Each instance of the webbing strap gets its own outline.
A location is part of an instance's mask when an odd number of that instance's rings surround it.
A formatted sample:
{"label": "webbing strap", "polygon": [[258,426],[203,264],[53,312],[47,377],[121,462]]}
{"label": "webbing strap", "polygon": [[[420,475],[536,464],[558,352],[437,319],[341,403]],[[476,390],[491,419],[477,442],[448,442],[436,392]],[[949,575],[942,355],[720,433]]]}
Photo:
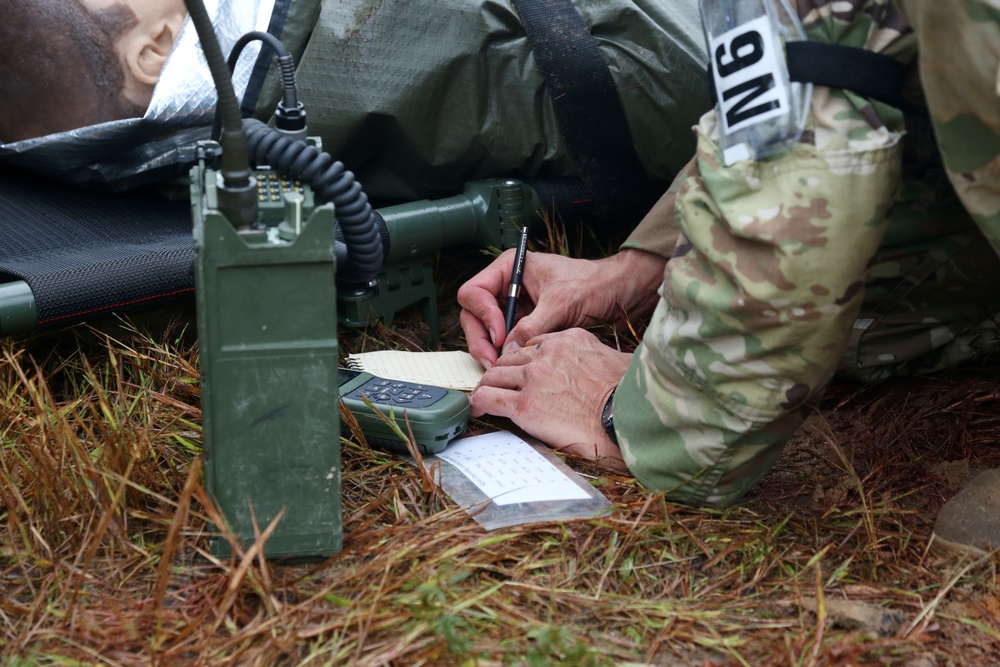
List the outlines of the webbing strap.
{"label": "webbing strap", "polygon": [[598,216],[615,213],[617,217],[628,211],[644,213],[649,203],[650,187],[636,151],[616,85],[592,35],[571,0],[512,0],[550,94],[559,127],[570,154],[594,203]]}
{"label": "webbing strap", "polygon": [[[835,44],[805,41],[793,41],[785,44],[788,71],[790,81],[819,85],[849,90],[870,99],[874,99],[911,113],[924,114],[923,110],[902,98],[902,89],[907,73],[907,66],[893,58],[861,48]],[[718,101],[714,80],[710,73],[710,97],[713,105]]]}
{"label": "webbing strap", "polygon": [[906,66],[893,58],[864,49],[834,44],[805,41],[786,42],[789,78],[794,81],[850,90],[863,96],[881,101],[898,108],[902,105],[900,94],[907,71]]}

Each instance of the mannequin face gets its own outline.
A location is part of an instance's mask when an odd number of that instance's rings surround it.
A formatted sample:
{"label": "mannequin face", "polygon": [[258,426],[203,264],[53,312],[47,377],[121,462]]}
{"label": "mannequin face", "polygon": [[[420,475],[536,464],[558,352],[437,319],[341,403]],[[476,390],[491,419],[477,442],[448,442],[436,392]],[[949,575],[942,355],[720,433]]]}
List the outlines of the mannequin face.
{"label": "mannequin face", "polygon": [[141,116],[148,107],[157,80],[187,15],[183,0],[0,0],[0,92],[0,141],[13,142],[119,119]]}
{"label": "mannequin face", "polygon": [[136,17],[136,23],[117,39],[115,47],[124,75],[123,96],[130,102],[143,109],[149,106],[153,90],[163,66],[180,31],[187,13],[183,0],[82,0],[83,6],[92,11],[119,5],[129,8]]}

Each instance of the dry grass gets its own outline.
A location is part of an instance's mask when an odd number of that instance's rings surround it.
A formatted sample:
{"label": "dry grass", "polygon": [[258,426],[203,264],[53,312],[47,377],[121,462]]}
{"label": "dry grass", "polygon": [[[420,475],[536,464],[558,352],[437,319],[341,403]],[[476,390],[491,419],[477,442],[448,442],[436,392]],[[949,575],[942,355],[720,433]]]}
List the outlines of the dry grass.
{"label": "dry grass", "polygon": [[[1000,602],[995,558],[976,565],[934,558],[926,549],[935,512],[975,468],[1000,466],[998,373],[985,368],[934,379],[900,380],[878,388],[833,387],[818,413],[746,504],[723,512],[674,506],[630,479],[570,458],[614,503],[613,514],[594,520],[484,531],[444,496],[427,492],[415,467],[346,439],[343,443],[344,551],[322,564],[286,566],[265,562],[252,549],[218,563],[206,552],[211,513],[200,479],[200,419],[196,346],[179,330],[151,335],[78,329],[65,336],[3,342],[0,381],[2,421],[0,568],[0,663],[24,665],[522,665],[994,665],[1000,663]],[[421,345],[421,327],[402,324],[392,330],[342,335],[342,346]],[[443,340],[459,340],[453,312],[444,316]]]}

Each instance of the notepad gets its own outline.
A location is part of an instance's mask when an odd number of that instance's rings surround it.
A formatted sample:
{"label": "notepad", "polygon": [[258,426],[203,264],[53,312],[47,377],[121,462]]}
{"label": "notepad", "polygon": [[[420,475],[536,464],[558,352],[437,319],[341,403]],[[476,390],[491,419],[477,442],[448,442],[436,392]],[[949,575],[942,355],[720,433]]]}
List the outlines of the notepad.
{"label": "notepad", "polygon": [[437,386],[471,392],[478,384],[485,370],[471,355],[463,351],[448,351],[418,352],[394,350],[382,350],[348,355],[347,364],[352,369],[365,371],[374,375],[390,379]]}

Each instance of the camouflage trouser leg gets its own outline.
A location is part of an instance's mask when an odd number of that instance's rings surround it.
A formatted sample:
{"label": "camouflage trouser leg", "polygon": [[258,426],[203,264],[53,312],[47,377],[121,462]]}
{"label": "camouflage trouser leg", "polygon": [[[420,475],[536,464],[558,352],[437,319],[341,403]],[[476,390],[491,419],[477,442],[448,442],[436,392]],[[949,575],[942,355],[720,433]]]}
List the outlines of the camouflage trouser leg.
{"label": "camouflage trouser leg", "polygon": [[960,200],[996,250],[1000,253],[1000,0],[897,0],[918,37],[920,73],[943,161]]}
{"label": "camouflage trouser leg", "polygon": [[861,303],[866,268],[882,239],[899,180],[899,133],[864,125],[844,97],[822,89],[813,104],[817,122],[815,143],[801,143],[779,158],[724,166],[717,142],[714,111],[701,119],[696,169],[688,174],[677,193],[676,214],[682,234],[673,258],[667,263],[661,301],[615,397],[616,426],[625,461],[645,486],[670,490],[672,498],[689,503],[725,505],[737,501],[769,469],[790,433],[802,421],[802,408],[820,392],[832,376]]}
{"label": "camouflage trouser leg", "polygon": [[851,332],[848,346],[837,372],[838,376],[864,382],[876,382],[894,375],[931,373],[997,350],[1000,346],[1000,259],[974,226],[963,232],[882,249],[870,273],[865,302]]}
{"label": "camouflage trouser leg", "polygon": [[[994,250],[1000,252],[1000,0],[901,0],[900,4],[918,36],[921,75],[941,153],[949,177],[963,205],[931,213],[946,228],[967,227],[964,231],[932,239],[883,248],[871,273],[866,300],[852,333],[850,345],[837,373],[859,380],[876,381],[897,373],[924,373],[944,368],[996,349],[1000,343],[1000,262]],[[894,216],[893,227],[927,225],[926,211],[918,217],[905,207]]]}

